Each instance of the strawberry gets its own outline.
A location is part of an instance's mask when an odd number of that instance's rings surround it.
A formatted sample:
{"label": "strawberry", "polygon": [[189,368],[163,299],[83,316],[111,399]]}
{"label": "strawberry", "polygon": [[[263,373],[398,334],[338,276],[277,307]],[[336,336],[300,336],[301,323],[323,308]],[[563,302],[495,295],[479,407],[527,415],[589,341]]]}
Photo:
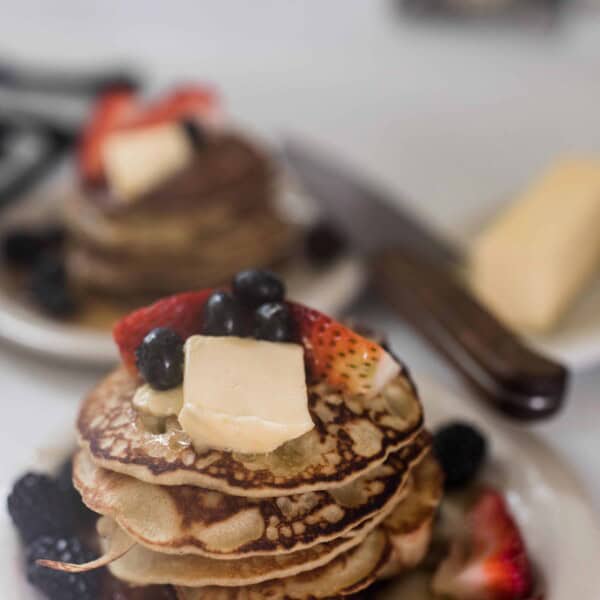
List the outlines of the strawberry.
{"label": "strawberry", "polygon": [[212,290],[208,289],[195,292],[187,292],[164,298],[149,306],[140,308],[126,316],[116,323],[113,329],[113,338],[117,344],[124,364],[133,373],[137,373],[135,352],[145,336],[153,329],[157,327],[167,327],[171,328],[184,339],[201,331],[202,325],[202,311],[205,303]]}
{"label": "strawberry", "polygon": [[218,98],[216,92],[212,89],[196,86],[186,86],[177,89],[139,113],[125,125],[125,128],[136,128],[149,126],[185,118],[192,118],[196,117],[202,120],[210,118],[218,106]]}
{"label": "strawberry", "polygon": [[213,120],[218,108],[218,100],[216,92],[209,88],[198,86],[186,86],[177,89],[153,104],[143,105],[131,90],[113,90],[101,95],[84,130],[80,141],[79,154],[80,171],[84,181],[91,184],[97,184],[103,181],[102,147],[107,137],[113,132],[150,126],[186,118],[205,120]]}
{"label": "strawberry", "polygon": [[89,183],[100,183],[103,178],[102,155],[102,145],[106,136],[124,123],[135,114],[137,102],[134,91],[127,89],[114,89],[106,92],[100,96],[93,109],[89,120],[83,131],[80,141],[78,157],[80,170],[84,180]]}
{"label": "strawberry", "polygon": [[441,563],[433,579],[433,589],[435,593],[462,600],[523,600],[532,593],[532,571],[523,540],[501,494],[489,487],[482,492],[467,515],[467,529],[465,535],[453,541],[448,557]]}
{"label": "strawberry", "polygon": [[375,395],[393,377],[399,372],[400,366],[382,347],[323,314],[317,311],[298,304],[289,303],[296,331],[296,340],[305,347],[305,359],[310,377],[315,380],[324,380],[334,387],[356,394]]}

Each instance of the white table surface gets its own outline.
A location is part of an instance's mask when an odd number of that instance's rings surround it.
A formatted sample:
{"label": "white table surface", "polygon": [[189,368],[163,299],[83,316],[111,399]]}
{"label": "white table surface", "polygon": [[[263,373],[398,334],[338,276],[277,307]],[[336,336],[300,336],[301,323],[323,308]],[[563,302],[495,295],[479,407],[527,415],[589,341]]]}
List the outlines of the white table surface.
{"label": "white table surface", "polygon": [[[83,2],[76,0],[48,3],[21,0],[2,12],[1,55],[79,65],[126,58],[145,67],[156,88],[174,80],[203,78],[220,84],[231,113],[266,136],[296,131],[343,153],[394,189],[405,192],[417,211],[457,239],[548,160],[562,153],[600,151],[598,116],[600,95],[600,21],[597,16],[573,17],[550,35],[526,29],[469,29],[459,26],[412,24],[392,20],[390,3],[359,0],[284,2],[277,0],[245,1]],[[47,443],[55,431],[74,419],[79,399],[101,373],[53,363],[0,344],[0,374],[3,420],[0,430],[0,483],[6,490],[9,480],[38,444]],[[576,375],[565,411],[551,422],[529,428],[560,452],[585,483],[600,517],[600,399],[600,368]],[[358,313],[389,331],[397,351],[419,377],[432,377],[460,393],[466,393],[455,375],[385,310],[367,302]]]}

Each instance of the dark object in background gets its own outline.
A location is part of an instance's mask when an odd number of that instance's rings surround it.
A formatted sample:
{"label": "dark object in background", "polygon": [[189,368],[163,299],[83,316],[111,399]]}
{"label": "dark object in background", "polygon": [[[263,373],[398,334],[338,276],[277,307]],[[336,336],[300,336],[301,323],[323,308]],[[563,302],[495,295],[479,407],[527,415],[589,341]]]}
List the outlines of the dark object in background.
{"label": "dark object in background", "polygon": [[3,260],[10,266],[19,267],[30,267],[38,260],[39,260],[44,252],[57,252],[62,246],[66,237],[66,233],[63,227],[56,225],[42,228],[28,228],[22,227],[9,230],[4,236],[1,242],[1,251]]}
{"label": "dark object in background", "polygon": [[326,266],[339,257],[346,247],[346,242],[342,235],[336,230],[334,226],[326,222],[319,222],[308,230],[305,236],[304,243],[304,248],[305,254],[309,261],[316,266]]}
{"label": "dark object in background", "polygon": [[498,19],[510,20],[510,22],[529,22],[547,25],[553,23],[559,15],[561,8],[567,3],[562,0],[393,0],[402,12],[420,18],[432,17],[452,19],[460,19],[467,21]]}
{"label": "dark object in background", "polygon": [[435,432],[433,440],[433,450],[436,457],[441,466],[445,476],[445,486],[447,490],[456,490],[466,486],[475,479],[487,456],[487,442],[484,436],[471,424],[457,421],[448,424],[440,428]]}
{"label": "dark object in background", "polygon": [[59,254],[48,253],[43,255],[39,261],[34,264],[30,276],[30,290],[34,301],[43,311],[57,318],[66,318],[71,316],[77,311],[77,303],[69,288],[66,270],[63,259]]}

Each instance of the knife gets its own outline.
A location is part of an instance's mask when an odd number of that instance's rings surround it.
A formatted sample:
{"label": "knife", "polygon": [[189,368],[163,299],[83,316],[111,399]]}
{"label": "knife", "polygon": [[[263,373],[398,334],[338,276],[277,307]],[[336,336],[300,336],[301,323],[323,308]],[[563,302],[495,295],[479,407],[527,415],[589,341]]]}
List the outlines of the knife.
{"label": "knife", "polygon": [[290,141],[284,144],[284,157],[301,184],[317,202],[322,213],[368,262],[374,286],[382,298],[456,368],[479,394],[500,411],[516,419],[532,421],[554,415],[562,406],[567,388],[568,372],[564,366],[532,350],[514,333],[496,319],[471,293],[459,278],[462,253],[428,229],[388,194],[356,175],[356,171],[345,168],[298,142]]}

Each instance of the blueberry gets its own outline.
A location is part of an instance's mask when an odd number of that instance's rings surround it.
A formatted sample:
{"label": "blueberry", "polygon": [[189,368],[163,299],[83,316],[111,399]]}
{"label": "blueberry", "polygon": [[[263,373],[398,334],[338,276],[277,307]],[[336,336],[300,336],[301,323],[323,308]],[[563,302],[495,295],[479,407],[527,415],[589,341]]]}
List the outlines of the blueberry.
{"label": "blueberry", "polygon": [[290,341],[292,336],[292,322],[290,312],[288,308],[284,303],[276,302],[261,305],[255,312],[254,317],[254,325],[253,334],[255,338],[275,342],[283,342]]}
{"label": "blueberry", "polygon": [[77,306],[75,299],[68,287],[66,270],[63,261],[58,257],[52,254],[43,257],[34,265],[30,278],[30,290],[37,305],[45,312],[53,316],[64,318],[71,316],[76,312]]}
{"label": "blueberry", "polygon": [[40,590],[50,600],[97,600],[100,594],[101,580],[101,571],[92,571],[78,574],[55,571],[38,565],[36,561],[40,559],[46,559],[81,564],[95,559],[95,554],[85,547],[77,537],[45,536],[37,539],[28,546],[26,556],[27,580]]}
{"label": "blueberry", "polygon": [[208,136],[206,130],[194,119],[184,119],[180,122],[184,132],[190,141],[194,150],[199,151],[205,149],[208,143]]}
{"label": "blueberry", "polygon": [[136,364],[142,376],[151,387],[158,390],[165,390],[173,388],[181,384],[183,380],[183,341],[179,335],[171,329],[164,327],[159,327],[152,330],[146,335],[136,351]]}
{"label": "blueberry", "polygon": [[285,296],[285,286],[279,277],[270,271],[255,269],[250,269],[239,272],[234,278],[232,285],[233,292],[243,305],[249,308],[255,308],[267,302],[281,302]]}
{"label": "blueberry", "polygon": [[23,540],[27,543],[43,535],[63,535],[72,532],[72,521],[70,513],[65,502],[65,496],[56,482],[47,475],[30,472],[21,477],[15,484],[7,500],[8,511]]}
{"label": "blueberry", "polygon": [[310,262],[316,266],[325,266],[329,264],[341,254],[346,245],[345,241],[338,231],[326,222],[322,222],[317,224],[306,233],[304,244],[304,248],[306,256]]}
{"label": "blueberry", "polygon": [[483,435],[470,424],[461,422],[452,422],[442,427],[435,433],[433,443],[433,450],[445,474],[445,485],[448,490],[458,489],[467,485],[475,478],[486,457],[487,451],[487,442]]}
{"label": "blueberry", "polygon": [[241,308],[235,298],[227,292],[217,291],[210,295],[205,305],[203,313],[203,327],[202,331],[205,335],[218,336],[242,336],[244,333],[244,320]]}

